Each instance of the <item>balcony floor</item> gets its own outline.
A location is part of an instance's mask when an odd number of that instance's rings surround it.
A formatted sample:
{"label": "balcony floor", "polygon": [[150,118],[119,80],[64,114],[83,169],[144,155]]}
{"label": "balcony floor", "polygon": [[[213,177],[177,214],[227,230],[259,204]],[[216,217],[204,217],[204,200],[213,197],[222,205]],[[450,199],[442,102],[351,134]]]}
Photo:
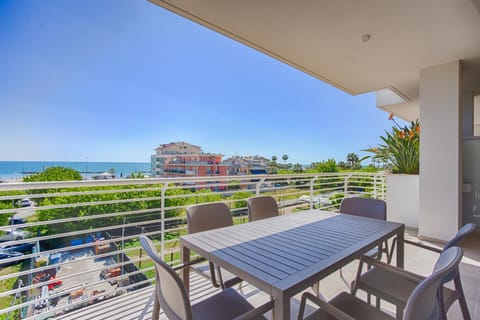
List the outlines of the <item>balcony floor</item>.
{"label": "balcony floor", "polygon": [[[153,288],[147,288],[84,308],[60,317],[59,319],[73,319],[78,320],[95,319],[99,320],[121,319],[125,320],[134,319],[151,319],[153,300]],[[469,309],[473,319],[480,319],[480,234],[476,233],[465,241],[464,246],[465,255],[461,265],[461,275]],[[412,246],[406,244],[405,251],[405,267],[409,270],[426,276],[430,273],[438,254]],[[208,281],[192,272],[192,284],[191,295],[192,305],[219,291],[212,287]],[[339,277],[340,273],[336,272],[321,281],[321,292],[328,300],[340,292],[348,290],[344,281]],[[245,283],[239,291],[254,305],[259,305],[269,300],[268,295]],[[351,281],[356,273],[357,263],[353,262],[343,269],[344,276]],[[462,319],[457,301],[448,312],[448,319]],[[291,318],[296,320],[301,293],[292,299]],[[387,311],[394,310],[391,305],[382,302],[382,308]],[[311,312],[315,308],[311,308],[306,312]],[[266,316],[271,319],[271,312]],[[160,319],[167,319],[162,314]],[[410,237],[407,232],[406,237]]]}

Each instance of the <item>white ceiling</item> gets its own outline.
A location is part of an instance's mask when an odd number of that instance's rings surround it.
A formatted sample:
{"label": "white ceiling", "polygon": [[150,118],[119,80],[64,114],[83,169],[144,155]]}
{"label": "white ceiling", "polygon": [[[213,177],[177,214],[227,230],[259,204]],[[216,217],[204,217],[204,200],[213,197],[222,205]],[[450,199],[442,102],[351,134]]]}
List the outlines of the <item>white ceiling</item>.
{"label": "white ceiling", "polygon": [[[350,93],[355,94],[390,88],[408,101],[418,100],[419,69],[456,60],[474,61],[480,54],[480,0],[316,0],[247,0],[237,1],[215,0],[150,0],[163,7],[239,41],[291,65]],[[364,43],[360,37],[364,34],[369,34],[371,39]]]}

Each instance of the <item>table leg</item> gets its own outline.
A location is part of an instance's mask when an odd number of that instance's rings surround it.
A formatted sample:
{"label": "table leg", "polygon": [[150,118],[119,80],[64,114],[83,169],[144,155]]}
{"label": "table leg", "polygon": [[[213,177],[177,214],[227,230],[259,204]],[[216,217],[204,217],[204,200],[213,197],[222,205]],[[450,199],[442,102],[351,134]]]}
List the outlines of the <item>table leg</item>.
{"label": "table leg", "polygon": [[287,297],[283,295],[282,294],[279,298],[275,297],[273,313],[273,320],[290,320],[290,297]]}
{"label": "table leg", "polygon": [[[181,273],[185,289],[186,289],[187,293],[188,294],[189,294],[190,274],[190,267],[187,266],[182,269]],[[187,264],[190,260],[190,249],[182,245],[181,246],[180,250],[181,256],[181,263],[183,264]]]}
{"label": "table leg", "polygon": [[397,247],[396,254],[397,252],[396,261],[397,267],[404,269],[404,229],[403,227],[399,233],[397,233]]}

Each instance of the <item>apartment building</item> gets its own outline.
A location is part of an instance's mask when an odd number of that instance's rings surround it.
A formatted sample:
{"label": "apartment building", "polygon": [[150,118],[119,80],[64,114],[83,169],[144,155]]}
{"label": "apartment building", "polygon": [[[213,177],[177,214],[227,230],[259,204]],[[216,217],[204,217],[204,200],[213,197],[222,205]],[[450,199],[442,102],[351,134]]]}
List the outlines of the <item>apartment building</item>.
{"label": "apartment building", "polygon": [[159,145],[155,150],[155,154],[151,155],[151,172],[154,177],[178,177],[201,176],[220,176],[227,175],[227,165],[221,163],[223,155],[211,153],[205,153],[200,146],[193,145],[186,142],[171,142],[171,143]]}

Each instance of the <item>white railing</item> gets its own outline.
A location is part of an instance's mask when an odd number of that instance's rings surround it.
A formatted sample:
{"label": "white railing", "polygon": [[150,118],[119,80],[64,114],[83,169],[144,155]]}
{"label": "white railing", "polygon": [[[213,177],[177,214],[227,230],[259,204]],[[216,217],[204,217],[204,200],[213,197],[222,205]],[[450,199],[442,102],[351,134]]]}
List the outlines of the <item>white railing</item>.
{"label": "white railing", "polygon": [[[172,264],[179,263],[179,252],[178,237],[186,232],[185,209],[189,204],[217,201],[225,201],[230,207],[236,224],[247,222],[246,198],[257,195],[273,195],[277,200],[282,215],[313,208],[336,210],[342,197],[363,196],[383,199],[385,195],[385,175],[381,173],[347,172],[343,173],[270,175],[121,180],[60,182],[42,183],[12,183],[0,184],[0,233],[15,231],[19,238],[6,239],[0,246],[33,244],[33,250],[22,255],[0,260],[4,270],[0,275],[0,288],[6,288],[0,295],[0,316],[17,312],[28,318],[42,313],[61,314],[80,307],[152,284],[153,264],[143,252],[138,241],[139,235],[147,235],[155,241],[165,260]],[[15,204],[26,196],[35,202],[35,207],[20,208]],[[7,217],[25,217],[25,223],[8,225]],[[23,281],[23,287],[14,284]]]}

